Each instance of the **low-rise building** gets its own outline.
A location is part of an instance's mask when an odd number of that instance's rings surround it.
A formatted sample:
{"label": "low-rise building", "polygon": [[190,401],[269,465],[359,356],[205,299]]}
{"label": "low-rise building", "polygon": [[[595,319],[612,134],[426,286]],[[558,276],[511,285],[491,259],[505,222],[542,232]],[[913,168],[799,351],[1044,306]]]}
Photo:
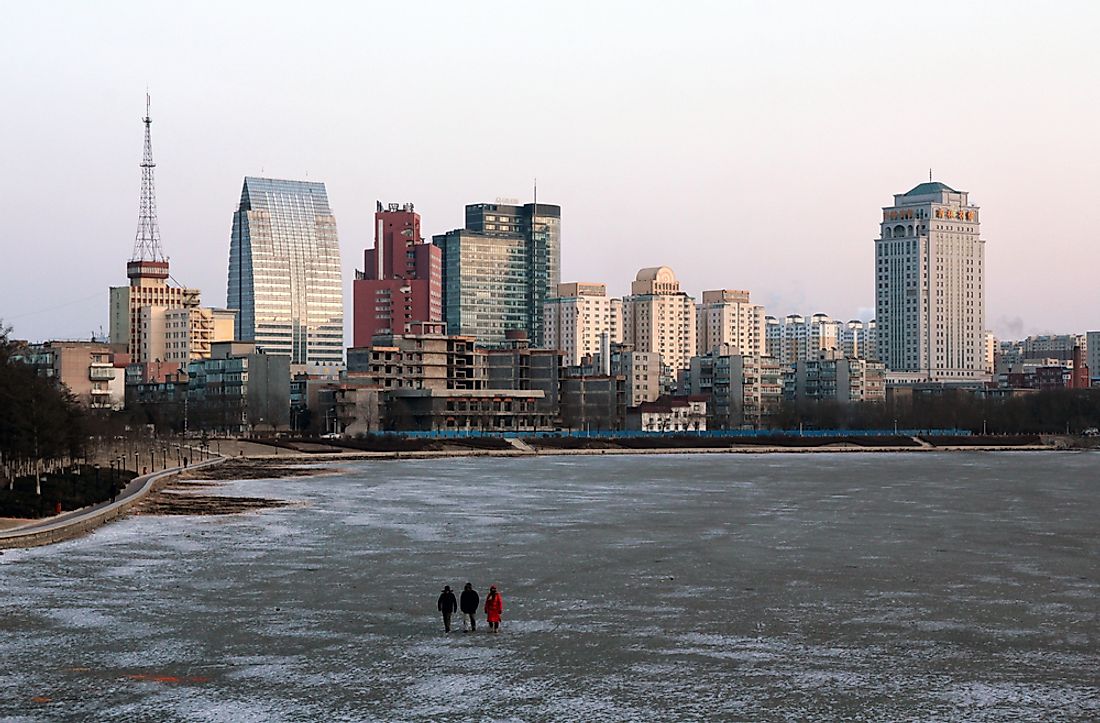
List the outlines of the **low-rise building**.
{"label": "low-rise building", "polygon": [[471,430],[506,433],[511,432],[551,430],[554,426],[554,419],[538,410],[543,394],[540,390],[458,389],[427,389],[401,388],[391,390],[385,394],[386,404],[387,428],[398,430],[429,431],[448,431]]}
{"label": "low-rise building", "polygon": [[189,428],[240,434],[269,433],[290,430],[290,356],[257,353],[252,342],[220,342],[213,344],[210,358],[195,360],[188,365]]}
{"label": "low-rise building", "polygon": [[575,430],[621,430],[625,428],[628,392],[625,377],[618,375],[593,375],[589,376],[567,376],[562,381],[560,412],[561,426],[566,429]]}
{"label": "low-rise building", "polygon": [[557,416],[560,402],[561,384],[564,373],[562,353],[556,349],[534,349],[529,346],[526,331],[512,330],[506,333],[504,345],[499,348],[480,350],[486,366],[486,387],[490,389],[523,390],[541,390],[544,396],[537,402],[538,411],[552,418]]}
{"label": "low-rise building", "polygon": [[652,402],[646,402],[627,410],[627,429],[641,431],[670,433],[694,431],[705,431],[707,427],[707,398],[702,396],[672,396],[666,395]]}
{"label": "low-rise building", "polygon": [[118,410],[123,408],[125,399],[125,380],[124,357],[125,345],[91,341],[51,341],[43,343],[27,345],[12,357],[33,367],[40,376],[51,379],[68,389],[78,403],[90,409],[105,410]]}

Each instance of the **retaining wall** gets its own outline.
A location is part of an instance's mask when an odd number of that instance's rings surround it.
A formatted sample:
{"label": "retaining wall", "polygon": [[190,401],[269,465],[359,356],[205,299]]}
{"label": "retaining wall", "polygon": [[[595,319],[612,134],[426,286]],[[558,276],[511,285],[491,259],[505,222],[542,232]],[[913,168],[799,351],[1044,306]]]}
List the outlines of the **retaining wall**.
{"label": "retaining wall", "polygon": [[[186,468],[174,467],[136,478],[130,483],[139,487],[128,495],[109,504],[94,507],[83,512],[77,511],[65,519],[32,523],[26,527],[0,532],[0,549],[24,548],[45,545],[78,537],[129,513],[133,507],[151,493],[165,486],[169,479]],[[225,460],[224,456],[189,465],[187,471],[215,465]]]}

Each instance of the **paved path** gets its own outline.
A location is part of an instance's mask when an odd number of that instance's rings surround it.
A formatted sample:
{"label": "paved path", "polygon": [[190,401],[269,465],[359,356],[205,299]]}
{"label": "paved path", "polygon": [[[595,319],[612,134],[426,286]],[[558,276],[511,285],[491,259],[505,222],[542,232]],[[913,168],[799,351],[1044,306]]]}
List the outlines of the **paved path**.
{"label": "paved path", "polygon": [[157,483],[186,469],[195,469],[223,462],[225,457],[217,457],[183,467],[173,467],[134,478],[113,501],[109,500],[58,515],[34,521],[0,532],[0,549],[26,547],[47,544],[77,536],[91,530],[127,513],[131,507],[143,498],[156,487]]}

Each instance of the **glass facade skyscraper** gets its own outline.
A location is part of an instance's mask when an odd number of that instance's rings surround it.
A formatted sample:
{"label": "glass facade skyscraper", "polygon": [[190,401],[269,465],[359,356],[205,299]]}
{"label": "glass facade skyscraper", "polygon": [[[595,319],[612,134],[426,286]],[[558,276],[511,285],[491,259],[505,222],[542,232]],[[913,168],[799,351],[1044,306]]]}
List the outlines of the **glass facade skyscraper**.
{"label": "glass facade skyscraper", "polygon": [[239,339],[256,342],[257,351],[290,356],[293,364],[341,364],[344,351],[342,274],[336,224],[323,183],[245,177],[239,209],[234,213],[229,262],[227,306],[239,311]]}
{"label": "glass facade skyscraper", "polygon": [[529,317],[528,311],[527,246],[524,236],[518,233],[493,232],[483,233],[461,229],[433,237],[433,243],[442,250],[444,319],[451,334],[475,336],[478,344],[485,346],[500,346],[504,344],[506,331],[527,328]]}
{"label": "glass facade skyscraper", "polygon": [[536,203],[520,205],[483,203],[466,205],[466,230],[488,235],[505,234],[519,234],[524,242],[526,318],[523,325],[535,347],[544,344],[543,308],[547,299],[554,296],[561,281],[560,246],[561,209],[558,205]]}

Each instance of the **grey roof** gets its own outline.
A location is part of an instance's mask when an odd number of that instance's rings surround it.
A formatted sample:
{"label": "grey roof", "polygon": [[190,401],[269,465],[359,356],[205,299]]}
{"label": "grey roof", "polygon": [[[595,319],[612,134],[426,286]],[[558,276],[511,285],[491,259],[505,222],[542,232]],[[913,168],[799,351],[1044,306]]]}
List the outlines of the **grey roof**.
{"label": "grey roof", "polygon": [[917,196],[940,193],[943,192],[956,193],[959,192],[940,182],[925,182],[918,185],[903,195],[908,196]]}

